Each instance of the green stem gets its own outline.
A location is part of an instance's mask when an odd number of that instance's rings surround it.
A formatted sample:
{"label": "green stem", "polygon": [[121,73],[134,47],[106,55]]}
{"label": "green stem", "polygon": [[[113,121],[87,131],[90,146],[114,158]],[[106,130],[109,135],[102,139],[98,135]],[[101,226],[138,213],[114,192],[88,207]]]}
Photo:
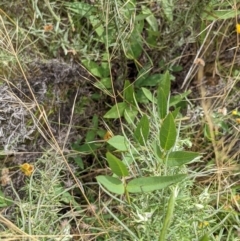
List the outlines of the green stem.
{"label": "green stem", "polygon": [[178,193],[178,189],[176,187],[172,192],[172,193],[169,200],[167,210],[166,216],[164,220],[163,226],[158,240],[160,241],[164,241],[166,240],[166,236],[168,228],[169,228],[170,224],[173,214],[174,209],[175,201],[176,198]]}
{"label": "green stem", "polygon": [[126,188],[127,184],[125,178],[123,182],[124,182],[124,183],[125,194],[128,204],[131,204],[131,202],[129,194]]}
{"label": "green stem", "polygon": [[60,22],[60,17],[57,16],[52,9],[50,4],[49,1],[50,0],[44,0],[46,5],[47,5],[48,8],[51,13],[57,22]]}

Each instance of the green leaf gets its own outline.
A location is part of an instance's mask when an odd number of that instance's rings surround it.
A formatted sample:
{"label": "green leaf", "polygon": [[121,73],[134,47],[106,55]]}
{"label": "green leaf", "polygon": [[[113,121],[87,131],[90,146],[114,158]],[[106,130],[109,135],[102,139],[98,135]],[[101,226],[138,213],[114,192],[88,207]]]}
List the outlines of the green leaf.
{"label": "green leaf", "polygon": [[151,10],[143,5],[142,6],[142,13],[145,15],[147,15],[146,20],[152,29],[153,31],[158,32],[158,24],[157,20]]}
{"label": "green leaf", "polygon": [[171,71],[174,72],[179,72],[183,70],[183,67],[180,65],[174,65],[171,67]]}
{"label": "green leaf", "polygon": [[185,92],[184,93],[173,96],[170,97],[169,107],[170,106],[174,106],[178,104],[180,102],[192,92],[190,90]]}
{"label": "green leaf", "polygon": [[171,22],[173,21],[173,8],[174,10],[173,2],[168,0],[162,0],[162,8],[165,15],[167,19]]}
{"label": "green leaf", "polygon": [[134,96],[134,92],[133,85],[127,80],[126,80],[124,85],[123,96],[124,97],[124,101],[133,105],[135,105]]}
{"label": "green leaf", "polygon": [[171,152],[168,157],[166,165],[172,167],[176,166],[180,166],[188,163],[192,161],[199,156],[199,154],[195,152],[178,151],[172,152]]}
{"label": "green leaf", "polygon": [[137,16],[136,14],[135,20],[138,21],[144,20],[149,16],[152,14],[138,14]]}
{"label": "green leaf", "polygon": [[127,107],[127,104],[125,102],[121,102],[119,103],[118,103],[111,108],[104,116],[104,118],[106,118],[115,119],[123,116],[124,112],[124,111]]}
{"label": "green leaf", "polygon": [[73,157],[73,158],[75,162],[78,166],[79,167],[80,167],[82,171],[84,168],[84,166],[82,158],[79,156],[76,157]]}
{"label": "green leaf", "polygon": [[104,27],[103,25],[99,23],[99,18],[94,15],[92,15],[88,17],[89,20],[92,25],[93,28],[97,35],[98,35],[99,39],[101,38],[104,32]]}
{"label": "green leaf", "polygon": [[163,153],[162,152],[160,147],[159,146],[158,142],[156,140],[152,143],[151,147],[152,145],[154,155],[156,159],[156,160],[160,162],[160,161],[162,162]]}
{"label": "green leaf", "polygon": [[102,61],[100,66],[101,70],[101,75],[102,73],[103,78],[105,78],[109,77],[110,73],[109,67],[109,63],[106,61]]}
{"label": "green leaf", "polygon": [[98,127],[98,116],[96,115],[94,115],[92,119],[92,126],[90,130],[88,131],[87,132],[85,140],[86,143],[91,142],[96,140],[96,131]]}
{"label": "green leaf", "polygon": [[[139,38],[141,37],[137,36],[135,38],[133,37],[130,39],[131,43],[129,45],[128,50],[126,54],[127,58],[130,59],[134,60],[139,59],[137,58],[141,55],[142,51],[142,42],[140,42]],[[137,38],[138,40],[134,42],[134,38],[135,39]]]}
{"label": "green leaf", "polygon": [[137,91],[136,89],[136,100],[138,104],[148,104],[149,102],[149,101],[143,92],[142,89],[138,89]]}
{"label": "green leaf", "polygon": [[132,180],[128,183],[126,188],[128,192],[133,193],[145,192],[149,192],[162,189],[167,187],[168,186],[181,181],[185,178],[186,178],[187,175],[183,174],[177,174],[179,175],[167,176],[147,177],[136,178]]}
{"label": "green leaf", "polygon": [[240,11],[231,11],[222,9],[213,11],[213,9],[212,9],[208,11],[207,11],[202,14],[202,17],[206,20],[212,21],[219,20],[225,20],[234,18],[234,17],[239,15],[240,13]]}
{"label": "green leaf", "polygon": [[88,130],[87,132],[85,141],[88,142],[94,141],[95,139],[96,134],[96,130]]}
{"label": "green leaf", "polygon": [[158,41],[160,33],[159,31],[155,32],[157,31],[152,31],[152,30],[148,28],[146,29],[147,33],[147,38],[145,39],[147,43],[150,47],[157,47]]}
{"label": "green leaf", "polygon": [[161,127],[160,132],[160,143],[161,147],[165,150],[169,150],[170,149],[174,146],[176,139],[177,135],[177,131],[175,126],[174,119],[171,112],[170,112],[164,120]]}
{"label": "green leaf", "polygon": [[132,124],[138,113],[138,109],[134,106],[127,106],[127,107],[124,111],[124,116],[125,120],[129,123],[127,124]]}
{"label": "green leaf", "polygon": [[126,145],[127,139],[126,141],[125,137],[119,135],[115,135],[117,136],[114,136],[106,142],[115,148],[120,151],[127,151],[127,147]]}
{"label": "green leaf", "polygon": [[107,152],[106,156],[108,164],[109,164],[109,166],[113,173],[120,177],[124,177],[129,175],[129,173],[126,166],[125,165],[122,161],[109,152]]}
{"label": "green leaf", "polygon": [[135,160],[131,152],[131,155],[129,152],[128,154],[126,153],[123,157],[123,158],[122,162],[127,165],[130,165],[135,162],[133,161]]}
{"label": "green leaf", "polygon": [[161,83],[162,77],[164,75],[160,74],[155,74],[150,76],[149,77],[147,73],[146,76],[144,76],[138,80],[137,81],[137,86],[139,87],[148,86],[150,87],[159,85],[160,81]]}
{"label": "green leaf", "polygon": [[179,112],[180,108],[179,106],[178,108],[177,108],[173,111],[171,112],[173,116],[174,120],[176,118]]}
{"label": "green leaf", "polygon": [[131,21],[129,20],[132,19],[133,15],[135,16],[136,12],[136,0],[132,0],[130,1],[126,1],[123,6],[119,9],[120,11],[120,15],[124,15],[124,17],[127,21]]}
{"label": "green leaf", "polygon": [[144,94],[147,98],[149,100],[153,103],[157,103],[157,100],[153,95],[150,90],[143,87],[141,88]]}
{"label": "green leaf", "polygon": [[141,34],[143,29],[144,24],[144,20],[136,22],[136,23],[129,39],[127,43],[126,50],[126,54],[127,58],[132,59],[138,59],[140,56],[142,52],[143,47],[143,43]]}
{"label": "green leaf", "polygon": [[82,17],[86,18],[91,24],[94,31],[95,31],[99,38],[100,40],[104,32],[104,28],[103,24],[100,24],[101,22],[98,15],[97,16],[98,9],[91,4],[92,5],[85,3],[80,2],[77,2],[73,3],[65,3],[69,10],[77,14],[79,19]]}
{"label": "green leaf", "polygon": [[201,241],[210,241],[210,240],[207,234],[205,234],[198,240]]}
{"label": "green leaf", "polygon": [[86,143],[82,145],[77,144],[73,144],[72,147],[72,149],[77,151],[80,152],[87,153],[91,153],[95,151],[98,147],[95,143]]}
{"label": "green leaf", "polygon": [[162,77],[161,79],[160,86],[163,90],[166,97],[168,100],[169,93],[170,95],[171,80],[171,76],[169,72],[170,71],[166,71]]}
{"label": "green leaf", "polygon": [[167,101],[167,96],[166,96],[164,91],[159,85],[158,91],[157,102],[159,117],[162,119],[164,119],[167,114],[168,109],[167,107],[168,105],[167,103],[168,99]]}
{"label": "green leaf", "polygon": [[149,63],[148,63],[139,70],[137,78],[135,82],[134,81],[134,86],[139,88],[140,87],[145,86],[144,83],[144,81],[148,78],[150,74],[149,73],[152,68],[152,65]]}
{"label": "green leaf", "polygon": [[103,75],[101,66],[100,66],[96,63],[94,61],[86,60],[82,60],[82,62],[81,62],[88,71],[92,74],[97,77],[104,77]]}
{"label": "green leaf", "polygon": [[139,143],[140,145],[144,146],[146,144],[149,134],[149,121],[147,116],[145,115],[143,115],[143,116],[139,122],[134,133],[134,136]]}
{"label": "green leaf", "polygon": [[14,201],[9,198],[5,197],[3,192],[0,190],[0,208],[4,208],[10,206],[13,202]]}
{"label": "green leaf", "polygon": [[208,124],[205,124],[204,127],[204,137],[209,140],[213,139],[211,137],[211,132],[210,128]]}
{"label": "green leaf", "polygon": [[122,182],[117,178],[109,176],[99,175],[101,176],[97,176],[96,178],[98,182],[99,183],[103,185],[106,189],[113,193],[122,195],[123,193],[124,195],[124,186]]}
{"label": "green leaf", "polygon": [[107,89],[107,90],[111,90],[112,88],[111,79],[109,78],[101,78],[101,80],[96,82],[95,84],[94,82],[94,86],[95,86],[101,90],[103,91]]}
{"label": "green leaf", "polygon": [[87,17],[92,15],[90,14],[93,14],[97,12],[97,8],[96,8],[92,5],[86,3],[80,2],[76,2],[72,3],[65,3],[65,4],[68,8],[70,10],[75,13],[76,13],[81,17]]}

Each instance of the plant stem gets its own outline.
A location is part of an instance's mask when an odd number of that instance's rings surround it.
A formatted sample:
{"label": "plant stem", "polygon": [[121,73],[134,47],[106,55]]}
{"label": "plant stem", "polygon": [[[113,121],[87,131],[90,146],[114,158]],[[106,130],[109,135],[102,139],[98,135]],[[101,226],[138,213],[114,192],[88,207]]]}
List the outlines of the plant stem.
{"label": "plant stem", "polygon": [[51,7],[49,0],[44,0],[46,5],[47,5],[48,8],[51,13],[57,22],[60,22],[60,17],[59,17],[56,15]]}
{"label": "plant stem", "polygon": [[165,241],[165,236],[166,238],[167,231],[170,225],[171,220],[173,215],[175,200],[177,196],[178,192],[178,188],[175,188],[172,192],[172,193],[169,200],[167,210],[166,216],[164,220],[163,226],[159,237],[159,241]]}
{"label": "plant stem", "polygon": [[126,182],[125,177],[124,180],[124,184],[125,194],[128,204],[131,204],[131,202],[129,194],[126,188],[127,183]]}

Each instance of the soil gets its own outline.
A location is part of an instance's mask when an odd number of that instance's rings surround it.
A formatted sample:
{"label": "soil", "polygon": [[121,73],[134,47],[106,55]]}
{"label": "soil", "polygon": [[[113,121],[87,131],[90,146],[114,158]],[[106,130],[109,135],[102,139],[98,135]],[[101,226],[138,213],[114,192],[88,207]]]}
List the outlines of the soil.
{"label": "soil", "polygon": [[[94,115],[103,116],[106,111],[106,105],[107,97],[101,93],[97,93],[97,89],[92,85],[93,79],[83,67],[77,63],[67,63],[62,60],[55,59],[47,61],[36,60],[28,64],[27,79],[21,78],[15,78],[9,83],[4,83],[0,86],[1,106],[0,121],[1,127],[0,144],[5,153],[2,159],[1,168],[9,168],[12,182],[15,189],[19,191],[24,184],[25,177],[19,170],[19,165],[26,163],[33,163],[41,156],[44,151],[48,149],[54,135],[54,137],[60,147],[64,147],[64,152],[70,152],[73,142],[83,143],[88,129],[92,123],[92,119]],[[3,186],[6,195],[14,198],[14,194],[10,190],[5,182]],[[38,108],[45,111],[46,117],[48,119],[49,127],[46,124]],[[95,97],[96,93],[100,96],[96,99]],[[39,128],[43,133],[39,135]],[[89,157],[85,157],[89,164]],[[69,124],[71,124],[71,129],[69,132]]]}

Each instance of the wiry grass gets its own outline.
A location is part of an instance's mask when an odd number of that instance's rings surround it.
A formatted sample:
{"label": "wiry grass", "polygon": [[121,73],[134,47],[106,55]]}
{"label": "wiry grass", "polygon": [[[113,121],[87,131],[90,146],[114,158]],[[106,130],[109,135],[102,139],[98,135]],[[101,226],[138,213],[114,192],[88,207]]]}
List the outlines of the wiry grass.
{"label": "wiry grass", "polygon": [[[233,18],[215,23],[212,21],[204,31],[206,31],[205,38],[201,46],[200,46],[198,55],[196,55],[195,59],[202,58],[206,61],[204,71],[200,76],[208,75],[206,80],[199,79],[199,81],[208,81],[209,78],[213,81],[213,85],[220,85],[220,89],[216,91],[213,96],[207,97],[206,98],[207,88],[211,88],[211,85],[203,87],[199,86],[199,92],[203,92],[201,97],[203,101],[201,101],[205,116],[205,122],[210,129],[210,137],[214,153],[216,164],[219,169],[218,174],[223,176],[223,172],[229,168],[230,173],[233,168],[234,170],[239,158],[239,149],[234,145],[238,142],[239,132],[237,127],[236,129],[236,123],[233,123],[231,119],[231,111],[238,105],[231,100],[231,95],[236,101],[239,97],[236,87],[237,83],[239,83],[239,79],[238,74],[233,74],[235,68],[240,64],[236,57],[238,53],[238,35],[235,31],[235,26],[236,22]],[[187,80],[192,75],[192,70],[197,67],[194,63],[185,79]],[[221,122],[228,126],[227,130],[221,130]],[[224,132],[223,136],[218,136],[217,131]],[[225,180],[225,178],[218,177],[218,181]],[[221,117],[217,117],[217,112],[221,114]],[[232,136],[226,138],[227,133]],[[204,83],[199,83],[199,85],[204,85]],[[213,35],[213,29],[215,30],[214,35]],[[227,42],[229,45],[225,46]],[[212,53],[216,53],[213,56]],[[233,57],[229,57],[230,54]]]}
{"label": "wiry grass", "polygon": [[[209,98],[205,98],[207,86],[203,87],[199,86],[199,92],[202,92],[202,101],[201,101],[205,116],[204,125],[210,127],[207,139],[205,132],[204,142],[198,144],[204,153],[205,150],[204,160],[208,174],[200,179],[200,183],[208,184],[210,188],[214,202],[219,211],[217,214],[218,217],[229,219],[228,223],[237,223],[236,214],[239,210],[239,204],[235,201],[238,190],[238,182],[235,177],[238,175],[239,151],[238,145],[239,141],[239,129],[230,112],[236,108],[239,97],[236,87],[239,82],[239,77],[236,69],[239,64],[238,59],[238,35],[235,31],[236,20],[233,17],[224,21],[210,22],[208,27],[203,31],[206,31],[204,40],[199,48],[199,52],[196,58],[203,58],[206,62],[205,69],[206,73],[212,63],[214,67],[211,70],[211,76],[207,73],[208,77],[220,82],[221,81],[224,83],[219,91]],[[219,234],[218,240],[222,239],[227,240],[233,236],[237,240],[238,234],[233,232],[229,225],[226,225],[225,228],[229,234],[224,234],[223,229]],[[186,79],[193,75],[191,71],[198,66],[193,64],[190,70],[191,74],[186,76]],[[227,60],[230,52],[233,53],[229,59],[230,63]],[[212,59],[212,53],[215,53],[215,58]],[[221,227],[221,222],[216,227]],[[208,143],[206,148],[204,143]],[[216,81],[215,85],[219,84]],[[232,208],[234,207],[236,211]]]}

